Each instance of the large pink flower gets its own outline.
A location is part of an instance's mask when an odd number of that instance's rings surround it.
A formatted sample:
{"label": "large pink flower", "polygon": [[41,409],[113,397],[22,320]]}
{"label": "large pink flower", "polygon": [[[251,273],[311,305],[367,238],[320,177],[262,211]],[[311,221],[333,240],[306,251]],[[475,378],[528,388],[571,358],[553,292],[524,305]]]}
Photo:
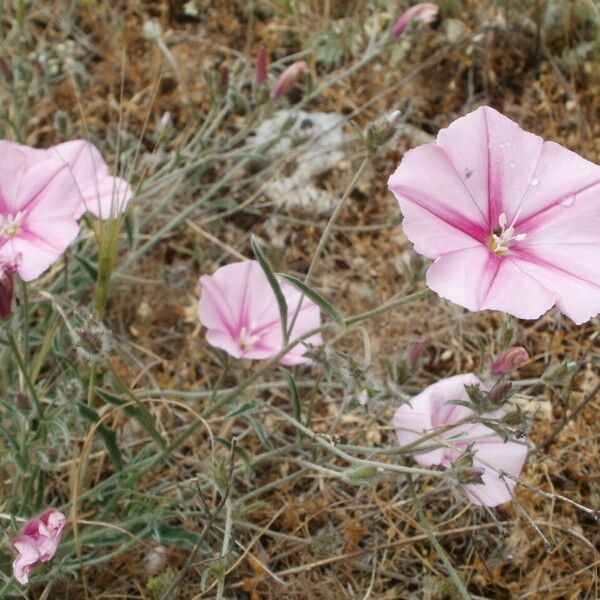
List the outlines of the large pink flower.
{"label": "large pink flower", "polygon": [[19,583],[24,584],[28,582],[29,575],[40,563],[50,561],[55,555],[67,522],[66,518],[59,510],[51,509],[42,514],[39,518],[28,522],[19,536],[12,541],[17,554],[13,562],[13,573]]}
{"label": "large pink flower", "polygon": [[[279,308],[273,291],[259,263],[253,259],[222,266],[211,276],[204,275],[200,279],[202,290],[199,302],[199,319],[207,329],[207,341],[212,345],[222,349],[235,358],[266,359],[274,356],[283,349],[283,338]],[[320,309],[314,302],[304,297],[289,339],[292,341],[320,325]],[[304,354],[307,350],[307,345],[318,345],[323,342],[319,333],[294,346],[280,361],[287,366],[311,362]],[[291,324],[302,295],[296,288],[283,281],[279,281],[288,307],[288,324]]]}
{"label": "large pink flower", "polygon": [[553,142],[544,142],[540,137],[524,131],[515,123],[489,107],[483,107],[457,120],[439,133],[437,141],[408,151],[389,181],[389,187],[398,199],[404,218],[404,230],[418,252],[435,261],[427,273],[427,284],[440,295],[472,310],[493,309],[507,312],[521,318],[537,318],[554,305],[578,324],[600,313],[600,226],[600,167]]}
{"label": "large pink flower", "polygon": [[[520,474],[527,454],[526,444],[510,441],[504,442],[500,435],[479,422],[458,425],[423,442],[423,446],[431,446],[442,441],[438,448],[415,452],[412,457],[422,466],[440,465],[447,468],[470,446],[474,453],[473,468],[482,470],[482,483],[470,483],[465,485],[465,493],[473,503],[494,506],[510,501],[515,482],[508,478],[501,478],[498,472],[502,471],[516,477]],[[399,445],[412,444],[439,428],[457,423],[476,414],[468,407],[450,403],[456,400],[469,400],[464,386],[482,383],[474,374],[463,374],[441,380],[430,386],[396,410],[393,420]],[[504,411],[500,410],[485,416],[491,419],[501,417]]]}
{"label": "large pink flower", "polygon": [[60,257],[79,232],[78,218],[87,210],[102,218],[121,212],[131,197],[131,189],[125,181],[111,176],[98,150],[90,143],[78,140],[62,144],[46,149],[37,149],[14,143],[0,140],[0,263],[14,265],[23,280],[28,281],[36,279],[54,262]]}

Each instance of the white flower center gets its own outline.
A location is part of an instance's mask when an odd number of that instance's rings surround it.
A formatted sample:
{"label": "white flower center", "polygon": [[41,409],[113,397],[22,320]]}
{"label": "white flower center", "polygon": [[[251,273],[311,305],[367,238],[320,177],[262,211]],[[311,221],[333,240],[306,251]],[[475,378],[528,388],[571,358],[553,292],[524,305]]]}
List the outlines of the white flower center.
{"label": "white flower center", "polygon": [[505,213],[501,213],[499,216],[499,229],[494,232],[489,240],[488,245],[493,252],[501,256],[508,254],[511,243],[525,240],[528,235],[525,233],[517,234],[513,225],[507,227],[507,218]]}
{"label": "white flower center", "polygon": [[13,215],[0,215],[0,237],[13,237],[21,232],[21,223],[24,217],[24,213],[20,211]]}
{"label": "white flower center", "polygon": [[250,350],[260,339],[260,335],[256,335],[251,332],[257,327],[254,321],[250,323],[248,328],[244,326],[240,330],[238,338],[238,343],[243,350]]}

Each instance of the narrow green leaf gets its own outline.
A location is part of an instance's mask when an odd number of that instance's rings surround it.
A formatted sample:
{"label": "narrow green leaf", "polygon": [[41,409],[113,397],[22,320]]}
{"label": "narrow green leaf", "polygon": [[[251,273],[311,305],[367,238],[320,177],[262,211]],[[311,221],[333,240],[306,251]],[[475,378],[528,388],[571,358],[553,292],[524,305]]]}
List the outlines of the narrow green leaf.
{"label": "narrow green leaf", "polygon": [[98,279],[98,267],[92,263],[87,259],[78,254],[75,254],[75,258],[77,261],[84,269],[90,277],[93,282],[96,282]]}
{"label": "narrow green leaf", "polygon": [[301,402],[300,398],[299,391],[294,378],[292,374],[287,370],[284,371],[288,380],[288,386],[289,386],[292,403],[293,412],[294,416],[297,421],[302,422],[302,411]]}
{"label": "narrow green leaf", "polygon": [[[122,410],[126,415],[135,419],[140,423],[145,430],[160,447],[164,448],[164,441],[159,433],[156,429],[151,415],[142,404],[133,406],[128,406]],[[128,402],[128,400],[123,399],[108,391],[96,386],[95,391],[98,396],[108,403],[114,406],[122,406]]]}
{"label": "narrow green leaf", "polygon": [[335,307],[312,288],[294,276],[281,273],[277,275],[296,287],[307,297],[313,301],[340,326],[344,326],[344,319],[340,312]]}
{"label": "narrow green leaf", "polygon": [[229,418],[251,413],[256,408],[256,402],[251,401],[244,404],[240,407],[234,410],[227,414],[225,418]]}
{"label": "narrow green leaf", "polygon": [[284,345],[287,345],[288,341],[287,320],[288,322],[288,309],[286,300],[276,275],[254,236],[251,236],[251,245],[256,258],[264,272],[271,287],[276,297],[279,309],[284,341]]}
{"label": "narrow green leaf", "polygon": [[[115,432],[102,424],[98,428],[98,432],[103,439],[112,461],[117,470],[122,470],[123,464],[121,453],[119,449]],[[100,418],[99,414],[94,410],[83,403],[79,401],[78,406],[80,414],[87,420],[93,423],[99,422]]]}

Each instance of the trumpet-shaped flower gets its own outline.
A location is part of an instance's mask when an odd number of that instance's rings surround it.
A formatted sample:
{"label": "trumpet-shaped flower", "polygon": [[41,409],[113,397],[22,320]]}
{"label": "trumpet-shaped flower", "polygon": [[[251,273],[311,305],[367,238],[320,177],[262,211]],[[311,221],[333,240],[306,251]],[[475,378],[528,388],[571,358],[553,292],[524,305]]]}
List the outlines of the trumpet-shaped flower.
{"label": "trumpet-shaped flower", "polygon": [[[199,304],[199,319],[207,329],[206,339],[211,345],[222,349],[236,358],[265,359],[273,357],[283,349],[283,337],[279,307],[274,293],[264,272],[257,261],[247,260],[220,267],[212,276],[205,275],[200,278],[202,288]],[[299,305],[300,309],[289,336],[290,342],[320,325],[320,308],[290,284],[280,280],[280,285],[288,307],[288,325],[291,325]],[[282,364],[290,366],[310,362],[304,355],[308,345],[318,345],[322,343],[321,334],[315,334],[292,348],[281,360]]]}
{"label": "trumpet-shaped flower", "polygon": [[[495,506],[510,500],[515,484],[511,479],[500,477],[500,471],[516,477],[520,474],[527,454],[526,444],[509,441],[505,442],[500,435],[481,423],[466,423],[462,421],[477,416],[474,411],[465,406],[451,403],[455,401],[465,401],[469,398],[464,386],[480,384],[478,378],[471,374],[463,374],[441,380],[430,386],[396,410],[393,421],[398,441],[401,446],[417,443],[424,435],[430,435],[440,428],[439,433],[423,442],[423,446],[439,445],[433,449],[419,450],[418,444],[412,457],[422,466],[440,465],[446,468],[452,467],[452,463],[469,448],[474,452],[472,470],[482,477],[480,483],[465,483],[464,490],[470,501],[480,505]],[[501,418],[504,414],[502,409],[484,416],[491,419]]]}
{"label": "trumpet-shaped flower", "polygon": [[97,149],[90,143],[78,140],[66,143],[44,150],[0,140],[0,264],[15,264],[17,272],[24,281],[35,280],[54,262],[60,257],[79,232],[77,220],[87,209],[102,217],[109,217],[112,204],[114,213],[122,210],[131,196],[131,190],[124,180],[110,176],[107,167]]}
{"label": "trumpet-shaped flower", "polygon": [[389,180],[389,187],[398,200],[404,217],[403,228],[417,252],[435,261],[427,273],[427,285],[442,296],[471,310],[501,310],[522,318],[535,319],[554,305],[578,324],[600,313],[600,226],[600,167],[559,145],[522,130],[516,123],[489,107],[482,107],[456,121],[439,133],[436,142],[409,151]]}
{"label": "trumpet-shaped flower", "polygon": [[67,521],[65,516],[59,511],[55,509],[49,509],[38,518],[28,522],[19,536],[12,541],[17,554],[13,562],[13,573],[19,583],[24,584],[28,582],[29,575],[40,563],[49,561],[54,557],[61,539]]}

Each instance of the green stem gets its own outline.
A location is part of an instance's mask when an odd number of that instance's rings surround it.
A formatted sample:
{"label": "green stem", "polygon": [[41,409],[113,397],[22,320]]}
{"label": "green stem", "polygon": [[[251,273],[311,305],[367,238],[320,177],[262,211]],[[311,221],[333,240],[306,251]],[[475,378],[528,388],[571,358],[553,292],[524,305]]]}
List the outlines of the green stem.
{"label": "green stem", "polygon": [[452,580],[463,600],[473,600],[465,585],[461,577],[452,564],[447,554],[437,539],[434,533],[430,523],[417,496],[412,477],[408,473],[407,479],[416,509],[421,523],[427,534],[431,543],[446,567]]}
{"label": "green stem", "polygon": [[33,384],[29,375],[13,334],[9,331],[8,338],[9,345],[12,351],[25,384],[31,395],[33,401],[35,405],[38,417],[42,420],[44,412],[42,403],[41,403],[34,385]]}

